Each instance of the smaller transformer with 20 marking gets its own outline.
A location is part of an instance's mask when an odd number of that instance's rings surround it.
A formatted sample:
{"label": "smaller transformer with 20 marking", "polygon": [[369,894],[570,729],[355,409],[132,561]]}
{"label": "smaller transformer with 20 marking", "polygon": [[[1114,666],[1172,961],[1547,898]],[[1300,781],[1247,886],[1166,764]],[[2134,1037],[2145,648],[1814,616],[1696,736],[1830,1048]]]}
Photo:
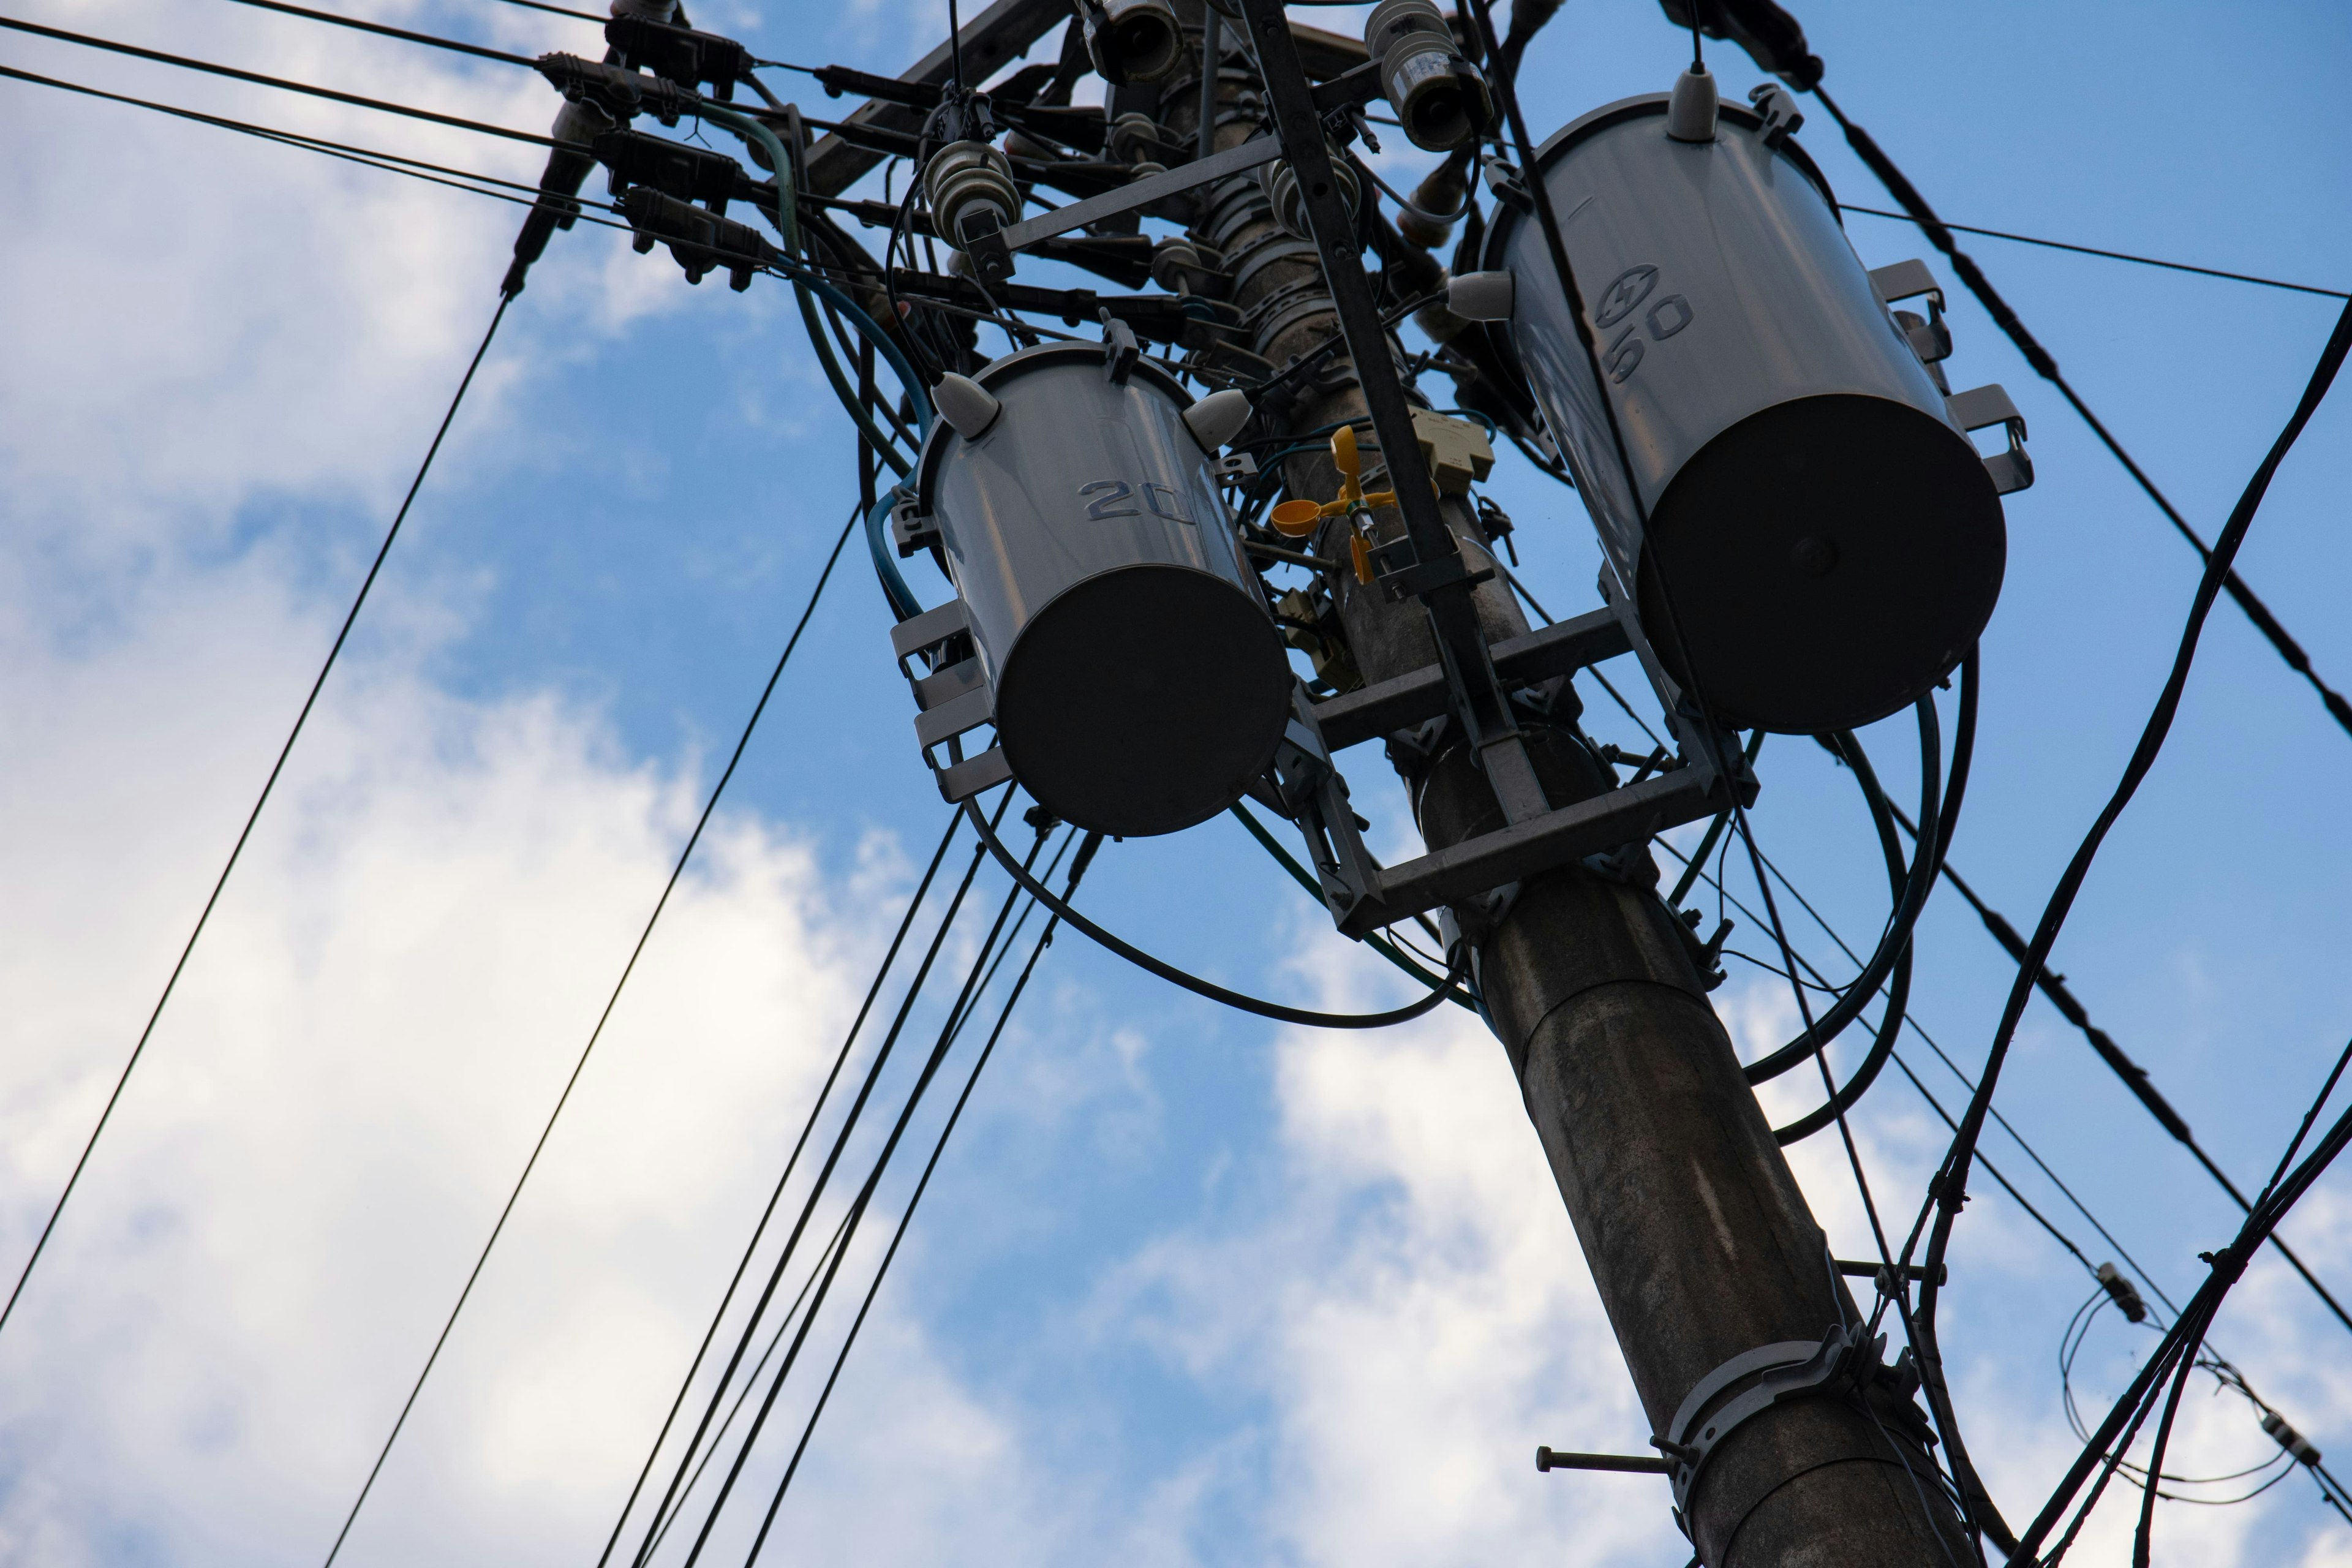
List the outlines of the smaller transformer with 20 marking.
{"label": "smaller transformer with 20 marking", "polygon": [[[1216,485],[1212,451],[1248,414],[1235,393],[1195,402],[1173,375],[1135,352],[1132,345],[1057,342],[1020,351],[939,389],[942,414],[919,455],[915,498],[896,525],[902,551],[932,544],[959,592],[957,600],[900,624],[893,643],[922,708],[917,734],[950,801],[1013,778],[1055,815],[1083,828],[1125,837],[1176,832],[1226,809],[1267,768],[1287,721],[1295,676]],[[996,745],[967,757],[961,738],[992,724]]]}

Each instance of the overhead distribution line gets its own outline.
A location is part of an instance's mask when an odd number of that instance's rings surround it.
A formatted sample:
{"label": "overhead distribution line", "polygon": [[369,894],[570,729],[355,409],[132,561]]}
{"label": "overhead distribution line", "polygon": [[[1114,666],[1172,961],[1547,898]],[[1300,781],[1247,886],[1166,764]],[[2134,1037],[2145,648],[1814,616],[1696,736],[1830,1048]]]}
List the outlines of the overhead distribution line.
{"label": "overhead distribution line", "polygon": [[[982,942],[981,951],[869,1173],[850,1203],[850,1238],[871,1204],[887,1165],[953,1043],[961,1014],[971,1002],[981,973],[1024,890],[1017,884],[1007,892]],[[686,1559],[686,1568],[698,1562],[744,1469],[846,1258],[850,1241],[846,1238],[829,1264],[751,1423]],[[1041,827],[1028,859],[1032,861],[1045,841],[1046,829]],[[850,1131],[845,1127],[834,1150],[836,1161]],[[1000,816],[1014,791],[1008,785],[998,807]],[[982,861],[975,856],[974,870]]]}
{"label": "overhead distribution line", "polygon": [[[1,77],[167,115],[458,190],[525,205],[536,205],[538,186],[295,132],[289,132],[126,95],[0,65]],[[578,216],[593,223],[625,229],[626,226],[583,212]]]}
{"label": "overhead distribution line", "polygon": [[535,1142],[421,1368],[323,1563],[334,1563],[501,1235],[625,989],[741,759],[790,659],[816,609],[840,554],[858,520],[854,510],[831,549],[807,602],[694,826]]}
{"label": "overhead distribution line", "polygon": [[[746,1563],[755,1562],[803,1458],[840,1375],[953,1132],[1016,1006],[1054,935],[1059,918],[1051,915],[1005,1000],[941,1130],[844,1341],[777,1488]],[[1101,836],[1088,837],[1067,878],[1062,896],[1066,901],[1074,896]]]}
{"label": "overhead distribution line", "polygon": [[[757,1251],[821,1114],[926,900],[953,837],[962,824],[961,815],[950,813],[946,828],[882,958],[858,1011],[848,1028],[769,1199],[687,1371],[598,1563],[600,1567],[609,1559],[694,1381]],[[944,937],[949,921],[943,921],[932,951]]]}
{"label": "overhead distribution line", "polygon": [[[1906,1263],[1922,1226],[1928,1232],[1918,1319],[1922,1365],[1941,1368],[1936,1340],[1936,1312],[1941,1291],[1937,1279],[1966,1194],[1969,1165],[2028,998],[2105,837],[2152,769],[2173,724],[2210,612],[2276,470],[2326,395],[2352,344],[2352,305],[2347,306],[2327,341],[2293,414],[2248,481],[2207,563],[2184,626],[2172,666],[2121,777],[2053,888],[2000,1015],[1975,1093],[1934,1180],[1904,1257]],[[2258,1246],[2284,1212],[2271,1216],[2259,1204],[2241,1234]],[[1938,1373],[1926,1384],[1936,1404],[1948,1406]],[[1948,1450],[1958,1468],[1962,1457],[1953,1448]],[[2046,1533],[2047,1511],[2034,1530]],[[2006,1547],[2004,1525],[1994,1538]],[[1997,1515],[1987,1521],[1988,1529],[2000,1523]]]}
{"label": "overhead distribution line", "polygon": [[411,483],[283,742],[280,749],[151,1012],[110,1094],[0,1312],[0,1331],[5,1327],[55,1228],[149,1043],[296,744],[415,500],[513,297],[503,293]]}
{"label": "overhead distribution line", "polygon": [[502,0],[505,4],[592,23],[601,26],[609,20],[609,16],[546,3],[546,0]]}
{"label": "overhead distribution line", "polygon": [[[1849,144],[1937,248],[1945,253],[1954,271],[2041,377],[2051,383],[2183,537],[2210,563],[2214,552],[2088,405],[2060,370],[2054,358],[2035,338],[1971,258],[1958,247],[1947,226],[1873,138],[1846,117],[1836,102],[1816,83],[1811,89],[1841,127]],[[2231,567],[2224,574],[2222,587],[2290,668],[2307,680],[2341,728],[2352,734],[2352,704],[2316,673],[2306,652]]]}
{"label": "overhead distribution line", "polygon": [[235,3],[380,36],[527,68],[536,68],[533,58],[440,37],[289,4],[285,0],[231,0]]}
{"label": "overhead distribution line", "polygon": [[[2342,300],[2352,299],[2347,291],[2231,271],[1943,220],[1942,226],[1948,230],[2167,269]],[[1925,226],[1927,221],[1909,214],[1840,202],[1839,209]]]}
{"label": "overhead distribution line", "polygon": [[[1990,1117],[2092,1227],[2153,1296],[2177,1317],[2181,1310],[2162,1285],[2012,1123],[1995,1108]],[[2017,1205],[2095,1279],[2101,1279],[2092,1258],[2030,1200],[1991,1159],[1979,1153],[1977,1161]],[[1853,963],[1860,964],[1861,957],[1784,873],[1765,856],[1766,867]],[[1901,1021],[1931,1050],[1963,1088],[1972,1092],[1977,1085],[1914,1016],[1906,1011]],[[1889,1058],[1948,1130],[1958,1132],[1959,1121],[1927,1088],[1898,1050]],[[1750,921],[1761,918],[1699,862],[1660,838],[1657,845],[1687,865]],[[2273,1408],[2252,1393],[2241,1372],[2217,1351],[2209,1368],[2221,1384],[2234,1388],[2267,1412]],[[2316,1461],[2306,1461],[2324,1500],[2340,1513],[2347,1513],[2336,1479]],[[1797,960],[1824,990],[1829,988],[1827,975],[1800,953]],[[2108,1294],[2102,1280],[2101,1299]]]}
{"label": "overhead distribution line", "polygon": [[591,151],[583,145],[559,142],[549,137],[457,116],[354,94],[49,26],[0,16],[0,27],[59,41],[267,87],[549,148],[562,146],[583,153]]}
{"label": "overhead distribution line", "polygon": [[[2060,977],[2043,964],[2034,984],[2064,1017],[2083,1034],[2094,1050],[2167,1132],[2184,1146],[2244,1213],[2252,1213],[2252,1204],[2198,1142],[2183,1117],[2154,1085],[2147,1070],[2126,1055],[2106,1032],[2092,1022],[2086,1010]],[[1947,862],[1940,868],[1945,878],[1973,909],[1988,931],[2014,961],[2023,964],[2029,954],[2028,943],[1999,911],[1992,910]],[[2352,1331],[2352,1316],[2283,1238],[2274,1233],[2267,1243],[2283,1256],[2347,1329]],[[1890,807],[1906,831],[1916,833],[1898,807]]]}
{"label": "overhead distribution line", "polygon": [[[630,1561],[641,1566],[652,1549],[655,1529],[671,1514],[688,1480],[686,1465],[702,1446],[726,1392],[734,1380],[823,1197],[902,1034],[984,860],[984,852],[978,846],[938,925],[821,1165],[764,1285],[750,1313],[668,1485],[656,1505],[646,1537]],[[607,1563],[629,1519],[625,1507],[597,1565]],[[680,1404],[700,1363],[699,1355],[681,1383]],[[756,1230],[746,1255],[756,1249],[764,1224]],[[647,1467],[658,1454],[661,1439],[657,1438]],[[665,1436],[676,1412],[665,1420]],[[811,1124],[822,1108],[813,1108]],[[1009,791],[998,810],[1009,804]],[[797,1354],[798,1341],[787,1359]]]}

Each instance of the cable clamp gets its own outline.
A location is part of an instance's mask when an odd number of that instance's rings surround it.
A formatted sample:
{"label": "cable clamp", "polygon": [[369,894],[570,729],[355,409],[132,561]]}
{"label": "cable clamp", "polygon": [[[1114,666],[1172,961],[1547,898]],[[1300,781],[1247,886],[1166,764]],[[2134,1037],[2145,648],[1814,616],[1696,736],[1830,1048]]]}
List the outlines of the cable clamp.
{"label": "cable clamp", "polygon": [[941,537],[936,519],[924,513],[918,500],[909,496],[894,508],[890,515],[891,536],[898,554],[902,558],[908,558],[940,544]]}
{"label": "cable clamp", "polygon": [[[1679,1405],[1666,1436],[1653,1443],[1676,1461],[1671,1473],[1676,1524],[1690,1535],[1685,1510],[1711,1455],[1742,1425],[1786,1400],[1842,1393],[1861,1386],[1883,1373],[1884,1336],[1858,1338],[1841,1326],[1831,1328],[1819,1343],[1799,1341],[1775,1342],[1736,1355],[1699,1380]],[[1753,1384],[1718,1407],[1709,1410],[1727,1389],[1753,1377]]]}

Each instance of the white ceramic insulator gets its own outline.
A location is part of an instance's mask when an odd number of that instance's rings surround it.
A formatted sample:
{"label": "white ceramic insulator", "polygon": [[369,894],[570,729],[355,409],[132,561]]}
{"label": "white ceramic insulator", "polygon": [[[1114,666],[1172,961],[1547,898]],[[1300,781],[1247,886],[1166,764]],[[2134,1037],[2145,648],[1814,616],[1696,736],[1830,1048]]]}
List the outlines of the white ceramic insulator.
{"label": "white ceramic insulator", "polygon": [[1002,405],[996,397],[970,378],[950,372],[932,388],[932,397],[939,415],[965,440],[977,439],[992,426],[1001,413]]}
{"label": "white ceramic insulator", "polygon": [[1512,316],[1515,298],[1514,276],[1507,270],[1489,270],[1462,274],[1452,279],[1447,287],[1446,309],[1455,317],[1471,321],[1506,321]]}
{"label": "white ceramic insulator", "polygon": [[1213,454],[1242,429],[1255,411],[1248,396],[1239,389],[1229,388],[1208,395],[1188,407],[1181,417],[1202,449]]}

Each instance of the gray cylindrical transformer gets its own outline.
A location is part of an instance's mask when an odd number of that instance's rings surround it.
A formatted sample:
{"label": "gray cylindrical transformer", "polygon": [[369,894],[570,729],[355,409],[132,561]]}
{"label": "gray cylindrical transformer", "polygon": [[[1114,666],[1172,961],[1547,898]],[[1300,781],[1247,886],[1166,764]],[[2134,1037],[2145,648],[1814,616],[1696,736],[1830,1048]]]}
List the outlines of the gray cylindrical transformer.
{"label": "gray cylindrical transformer", "polygon": [[963,600],[1004,758],[1024,788],[1061,817],[1082,827],[1124,837],[1183,829],[1229,807],[1267,767],[1287,721],[1294,675],[1259,586],[1243,554],[1204,452],[1181,418],[1192,399],[1173,375],[1129,353],[1121,363],[1097,343],[1056,342],[1022,351],[991,363],[975,378],[1003,406],[975,440],[937,422],[919,461],[919,507],[935,521],[950,573]]}
{"label": "gray cylindrical transformer", "polygon": [[[1846,239],[1826,181],[1780,129],[1742,105],[1724,104],[1714,141],[1681,142],[1666,135],[1666,94],[1629,99],[1587,114],[1549,140],[1537,157],[1583,297],[1605,386],[1597,385],[1535,216],[1505,206],[1487,241],[1486,265],[1515,275],[1508,338],[1661,662],[1721,718],[1742,726],[1805,733],[1856,726],[1896,711],[1933,687],[1975,643],[1998,598],[2005,559],[2004,519],[1993,479]],[[1635,508],[1599,395],[1612,401],[1642,506]]]}

